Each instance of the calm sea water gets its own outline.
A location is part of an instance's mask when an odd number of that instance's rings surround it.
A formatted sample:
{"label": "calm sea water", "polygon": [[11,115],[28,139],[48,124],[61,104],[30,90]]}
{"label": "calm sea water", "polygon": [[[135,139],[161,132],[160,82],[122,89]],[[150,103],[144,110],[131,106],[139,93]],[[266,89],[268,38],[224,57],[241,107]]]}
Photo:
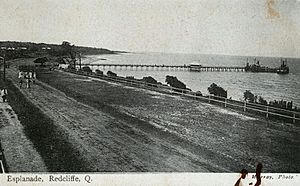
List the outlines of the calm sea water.
{"label": "calm sea water", "polygon": [[[172,70],[155,70],[147,69],[142,70],[113,68],[109,69],[108,67],[99,69],[106,72],[110,70],[122,76],[133,76],[137,78],[141,78],[147,76],[151,76],[157,80],[164,83],[166,75],[171,75],[176,77],[194,91],[200,91],[206,94],[208,93],[207,88],[213,83],[215,83],[228,91],[228,97],[239,100],[243,100],[243,92],[249,90],[253,93],[264,98],[269,101],[274,99],[281,100],[293,101],[294,106],[300,107],[300,59],[288,58],[288,65],[290,68],[290,73],[286,75],[281,75],[274,73],[256,73],[234,72],[195,72]],[[250,57],[234,56],[214,55],[192,54],[176,54],[154,53],[123,53],[125,54],[111,55],[87,56],[83,59],[83,63],[107,63],[130,64],[163,64],[167,65],[171,64],[176,65],[180,65],[194,63],[198,63],[204,66],[245,66],[248,58],[250,64],[252,64],[255,58],[260,61],[261,66],[276,67],[280,66],[280,58],[266,57]],[[97,70],[95,66],[93,70]]]}

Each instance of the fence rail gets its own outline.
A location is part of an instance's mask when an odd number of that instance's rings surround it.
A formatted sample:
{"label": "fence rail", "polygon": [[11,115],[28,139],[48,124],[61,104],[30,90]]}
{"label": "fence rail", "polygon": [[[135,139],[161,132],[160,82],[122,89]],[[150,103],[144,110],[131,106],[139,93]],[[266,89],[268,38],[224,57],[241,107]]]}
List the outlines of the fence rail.
{"label": "fence rail", "polygon": [[5,173],[5,171],[4,164],[2,160],[0,160],[0,173]]}
{"label": "fence rail", "polygon": [[181,89],[161,84],[154,84],[143,81],[127,78],[115,76],[97,75],[93,73],[89,73],[77,71],[70,71],[66,70],[69,72],[90,77],[111,81],[121,83],[132,86],[135,86],[147,89],[151,89],[153,90],[170,94],[174,94],[174,93],[197,100],[201,100],[211,104],[217,104],[225,107],[241,110],[245,112],[249,112],[256,113],[263,115],[267,118],[283,119],[286,121],[294,123],[300,123],[300,112],[274,107],[267,105],[258,104],[254,103],[249,103],[217,96],[211,95],[199,95],[199,93],[191,91],[185,89]]}
{"label": "fence rail", "polygon": [[0,142],[0,173],[6,173],[7,165],[5,159],[4,153],[2,148],[1,141]]}

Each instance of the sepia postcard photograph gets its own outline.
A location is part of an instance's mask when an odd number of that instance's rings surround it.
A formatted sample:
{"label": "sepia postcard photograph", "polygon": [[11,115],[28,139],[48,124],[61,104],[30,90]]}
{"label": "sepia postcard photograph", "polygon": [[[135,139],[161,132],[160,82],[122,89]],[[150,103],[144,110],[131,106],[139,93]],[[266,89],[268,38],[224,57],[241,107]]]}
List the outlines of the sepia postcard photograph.
{"label": "sepia postcard photograph", "polygon": [[211,185],[252,186],[300,185],[300,0],[92,0],[0,0],[0,181],[5,185],[39,184],[44,185],[185,185]]}

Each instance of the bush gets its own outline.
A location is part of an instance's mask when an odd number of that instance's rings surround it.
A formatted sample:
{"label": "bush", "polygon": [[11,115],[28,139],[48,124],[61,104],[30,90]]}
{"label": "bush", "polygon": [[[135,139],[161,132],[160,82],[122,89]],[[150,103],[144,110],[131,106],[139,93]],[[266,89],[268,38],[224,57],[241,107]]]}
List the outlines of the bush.
{"label": "bush", "polygon": [[126,79],[130,79],[134,80],[135,79],[134,76],[126,76]]}
{"label": "bush", "polygon": [[268,103],[265,99],[260,96],[259,97],[258,101],[259,103],[260,104],[267,105]]}
{"label": "bush", "polygon": [[214,83],[213,82],[210,86],[209,88],[208,86],[208,92],[213,95],[221,97],[227,98],[227,91],[226,91],[221,87],[217,85]]}
{"label": "bush", "polygon": [[158,84],[157,79],[156,81],[153,77],[149,76],[147,77],[143,77],[143,79],[142,80],[148,83],[154,84]]}
{"label": "bush", "polygon": [[177,77],[173,76],[168,76],[167,74],[165,82],[171,86],[172,87],[174,87],[180,89],[187,89],[185,84],[178,80]]}
{"label": "bush", "polygon": [[111,71],[108,71],[107,74],[107,76],[116,77],[117,77],[117,74]]}
{"label": "bush", "polygon": [[42,58],[38,58],[34,60],[34,63],[39,63],[43,64],[48,61],[47,57],[40,57]]}
{"label": "bush", "polygon": [[149,76],[147,77],[143,77],[142,81],[146,82],[148,86],[150,86],[159,87],[154,84],[162,84],[153,78],[154,77]]}
{"label": "bush", "polygon": [[103,71],[102,71],[98,69],[96,70],[95,71],[96,75],[101,75],[102,76],[103,75]]}
{"label": "bush", "polygon": [[244,92],[244,100],[249,102],[252,103],[256,102],[256,97],[251,91],[247,90]]}
{"label": "bush", "polygon": [[196,94],[196,96],[203,96],[201,92],[202,91],[197,91]]}
{"label": "bush", "polygon": [[82,67],[82,71],[85,72],[89,73],[90,75],[92,73],[92,69],[91,71],[90,67],[86,66],[84,67]]}

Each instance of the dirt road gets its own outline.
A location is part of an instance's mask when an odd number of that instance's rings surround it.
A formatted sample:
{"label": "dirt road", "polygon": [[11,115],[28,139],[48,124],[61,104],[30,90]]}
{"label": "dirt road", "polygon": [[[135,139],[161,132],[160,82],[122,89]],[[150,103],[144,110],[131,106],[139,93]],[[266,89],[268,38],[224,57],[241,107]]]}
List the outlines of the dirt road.
{"label": "dirt road", "polygon": [[[54,140],[49,140],[44,143],[48,153],[43,153],[44,148],[38,148],[44,160],[51,171],[99,171],[104,172],[115,171],[119,172],[126,171],[190,171],[205,172],[209,171],[222,172],[238,171],[243,168],[255,170],[255,163],[262,161],[268,171],[274,172],[278,171],[283,172],[297,171],[299,160],[296,153],[299,149],[299,128],[291,125],[287,126],[276,122],[271,122],[257,118],[250,117],[214,106],[202,103],[197,103],[174,96],[168,96],[150,91],[140,90],[109,83],[94,80],[76,75],[59,72],[51,72],[40,78],[51,85],[39,81],[29,89],[22,88],[21,92],[35,105],[54,122],[44,126],[50,125],[55,128],[43,133],[43,138],[49,138]],[[17,84],[16,70],[11,68],[8,72],[11,79]],[[50,160],[55,160],[54,156],[61,159],[49,166]],[[60,145],[56,145],[53,141],[58,140]],[[289,162],[292,157],[294,163]],[[38,139],[35,143],[39,143]]]}
{"label": "dirt road", "polygon": [[[62,138],[65,138],[78,153],[72,155],[77,157],[87,165],[83,171],[163,171],[187,171],[196,170],[202,172],[213,170],[227,170],[220,168],[206,165],[206,160],[180,147],[169,142],[146,133],[139,129],[131,125],[91,107],[78,102],[72,98],[68,97],[63,93],[43,83],[38,81],[37,84],[32,86],[31,89],[21,89],[21,92],[53,120],[55,126],[57,126],[61,132]],[[11,75],[16,74],[14,70],[8,70]],[[15,83],[17,79],[11,76]]]}

